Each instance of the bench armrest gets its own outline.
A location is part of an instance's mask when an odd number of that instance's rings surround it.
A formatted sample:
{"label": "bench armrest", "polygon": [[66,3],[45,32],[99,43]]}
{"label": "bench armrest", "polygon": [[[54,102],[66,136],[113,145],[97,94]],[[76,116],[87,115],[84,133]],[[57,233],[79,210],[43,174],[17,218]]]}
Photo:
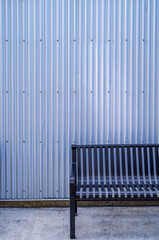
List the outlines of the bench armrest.
{"label": "bench armrest", "polygon": [[70,177],[70,184],[75,184],[76,174],[76,163],[72,163],[72,165]]}

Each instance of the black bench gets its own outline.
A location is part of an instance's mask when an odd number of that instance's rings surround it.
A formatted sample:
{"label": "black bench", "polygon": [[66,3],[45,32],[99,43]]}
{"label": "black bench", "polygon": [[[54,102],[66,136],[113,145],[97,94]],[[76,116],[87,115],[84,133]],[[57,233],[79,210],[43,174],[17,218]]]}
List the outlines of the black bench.
{"label": "black bench", "polygon": [[124,145],[114,144],[112,145],[72,145],[72,169],[70,177],[70,238],[75,238],[75,216],[77,213],[77,201],[110,201],[108,200],[116,201],[133,200],[131,201],[144,200],[159,200],[159,144],[141,144]]}

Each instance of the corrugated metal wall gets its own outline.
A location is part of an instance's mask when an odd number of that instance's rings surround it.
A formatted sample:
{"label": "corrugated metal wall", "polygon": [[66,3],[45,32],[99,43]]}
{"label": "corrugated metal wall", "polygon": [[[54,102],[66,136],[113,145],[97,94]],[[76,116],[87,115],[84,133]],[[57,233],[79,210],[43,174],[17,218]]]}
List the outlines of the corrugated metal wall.
{"label": "corrugated metal wall", "polygon": [[69,177],[71,157],[70,147],[72,143],[82,144],[89,143],[159,143],[159,1],[155,0],[96,0],[66,0],[0,0],[0,199],[36,199],[69,198]]}

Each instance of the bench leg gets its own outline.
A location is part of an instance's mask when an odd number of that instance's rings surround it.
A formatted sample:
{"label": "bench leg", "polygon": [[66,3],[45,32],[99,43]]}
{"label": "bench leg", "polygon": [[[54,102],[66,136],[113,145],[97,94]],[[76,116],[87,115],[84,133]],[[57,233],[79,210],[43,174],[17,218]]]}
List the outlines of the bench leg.
{"label": "bench leg", "polygon": [[77,216],[77,201],[75,201],[75,216]]}
{"label": "bench leg", "polygon": [[70,184],[70,237],[71,239],[75,239],[75,203],[74,194],[75,188],[73,184]]}

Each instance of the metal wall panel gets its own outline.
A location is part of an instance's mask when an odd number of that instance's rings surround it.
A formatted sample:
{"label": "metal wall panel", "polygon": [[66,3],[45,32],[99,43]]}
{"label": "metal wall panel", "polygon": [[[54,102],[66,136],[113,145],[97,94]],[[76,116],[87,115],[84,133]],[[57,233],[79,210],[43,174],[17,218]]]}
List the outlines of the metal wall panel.
{"label": "metal wall panel", "polygon": [[87,143],[159,143],[159,137],[159,1],[155,0],[87,0],[0,0],[0,199],[36,199],[69,198],[69,177],[71,157],[71,143],[83,144]]}

